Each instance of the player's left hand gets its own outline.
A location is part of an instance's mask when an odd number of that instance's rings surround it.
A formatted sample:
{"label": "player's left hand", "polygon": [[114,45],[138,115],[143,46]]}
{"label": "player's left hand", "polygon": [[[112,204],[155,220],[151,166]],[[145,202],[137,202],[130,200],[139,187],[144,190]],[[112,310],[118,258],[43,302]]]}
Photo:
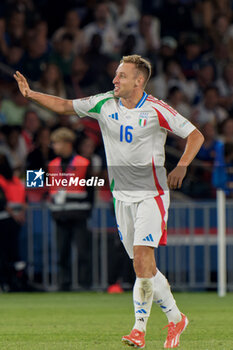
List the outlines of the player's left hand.
{"label": "player's left hand", "polygon": [[181,187],[182,183],[183,180],[185,176],[187,171],[187,167],[185,166],[176,166],[176,168],[175,168],[169,173],[167,182],[170,189],[176,189]]}

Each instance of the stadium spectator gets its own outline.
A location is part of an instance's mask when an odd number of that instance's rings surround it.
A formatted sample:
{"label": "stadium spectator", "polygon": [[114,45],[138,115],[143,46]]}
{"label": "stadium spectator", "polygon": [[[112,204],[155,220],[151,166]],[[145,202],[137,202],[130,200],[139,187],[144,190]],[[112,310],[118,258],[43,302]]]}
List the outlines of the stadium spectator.
{"label": "stadium spectator", "polygon": [[153,78],[149,81],[147,91],[158,98],[161,99],[165,100],[167,98],[168,94],[168,90],[173,86],[179,86],[186,94],[187,86],[187,81],[178,62],[176,60],[170,59],[172,60],[167,61],[164,71]]}
{"label": "stadium spectator", "polygon": [[42,168],[43,170],[47,171],[49,161],[50,161],[55,158],[55,154],[52,148],[51,149],[50,139],[50,135],[51,133],[49,128],[47,127],[40,127],[42,128],[38,129],[34,138],[35,140],[35,148],[28,154],[26,162],[27,169],[38,169]]}
{"label": "stadium spectator", "polygon": [[220,1],[216,0],[204,0],[202,4],[203,22],[203,27],[208,30],[211,30],[214,21],[219,14],[223,14],[231,18],[232,9],[230,0],[224,0]]}
{"label": "stadium spectator", "polygon": [[225,143],[232,143],[233,141],[233,121],[232,117],[228,117],[230,118],[225,119],[222,124],[221,127],[221,138],[224,142]]}
{"label": "stadium spectator", "polygon": [[85,158],[89,159],[91,163],[92,167],[92,172],[93,176],[99,176],[102,169],[102,161],[100,156],[95,153],[96,147],[96,145],[93,139],[94,138],[86,137],[85,137],[81,140],[80,141],[78,147],[78,154],[79,154]]}
{"label": "stadium spectator", "polygon": [[135,53],[136,37],[134,34],[130,34],[122,41],[121,46],[121,48],[120,53],[121,51],[121,56],[125,56],[133,54],[134,51]]}
{"label": "stadium spectator", "polygon": [[225,119],[226,119],[228,115],[226,110],[222,108],[219,104],[219,94],[218,89],[214,86],[210,86],[205,90],[204,95],[204,99],[194,110],[191,118],[195,124],[202,126],[204,124],[208,122],[210,122],[217,126],[218,125]]}
{"label": "stadium spectator", "polygon": [[64,98],[66,97],[66,94],[64,85],[61,72],[56,64],[50,63],[48,64],[47,64],[41,76],[39,81],[34,84],[37,89],[41,92],[49,94],[57,94],[57,96]]}
{"label": "stadium spectator", "polygon": [[108,63],[108,58],[105,54],[101,53],[102,39],[100,35],[98,34],[94,34],[91,40],[91,42],[90,46],[85,55],[85,60],[89,66],[89,76],[94,78],[90,79],[90,84],[92,85],[90,93],[91,94],[95,93],[99,91],[98,89],[99,81],[104,73],[106,69],[107,61]]}
{"label": "stadium spectator", "polygon": [[[92,192],[88,194],[88,189],[86,186],[74,185],[66,188],[57,186],[50,187],[50,194],[54,204],[51,207],[53,215],[56,221],[58,253],[58,262],[59,268],[58,272],[60,289],[65,290],[72,288],[71,281],[71,268],[72,264],[71,257],[71,246],[74,246],[78,252],[78,273],[80,286],[87,287],[91,284],[90,245],[90,233],[87,228],[87,220],[90,213],[92,196]],[[57,178],[65,178],[69,179],[71,173],[80,179],[86,179],[88,176],[88,168],[90,164],[89,160],[76,154],[73,147],[75,139],[75,135],[73,131],[65,128],[61,128],[56,130],[51,134],[51,138],[54,151],[57,157],[48,164],[48,173],[58,173]],[[60,175],[66,173],[66,176]]]}
{"label": "stadium spectator", "polygon": [[197,72],[200,66],[201,60],[201,48],[200,39],[195,35],[189,35],[185,41],[184,46],[184,52],[180,57],[180,63],[184,74],[187,79],[195,79],[197,75]]}
{"label": "stadium spectator", "polygon": [[64,35],[64,34],[68,34],[71,35],[72,39],[72,50],[75,55],[79,54],[83,54],[85,50],[84,35],[82,30],[80,27],[80,18],[78,13],[75,9],[71,9],[66,13],[64,25],[56,30],[53,35],[52,38],[52,42],[57,52],[58,51],[59,51],[60,46],[60,42],[61,42]]}
{"label": "stadium spectator", "polygon": [[73,36],[70,34],[64,34],[61,39],[59,43],[58,50],[54,51],[51,53],[50,62],[51,62],[59,67],[59,69],[61,72],[64,80],[66,81],[69,77],[71,73],[72,62],[73,62],[75,56],[72,49],[73,41]]}
{"label": "stadium spectator", "polygon": [[197,155],[197,159],[201,160],[208,166],[213,165],[215,158],[215,151],[217,142],[218,142],[216,138],[216,129],[214,125],[210,122],[206,122],[202,127],[201,130],[205,139]]}
{"label": "stadium spectator", "polygon": [[[85,132],[85,126],[81,118],[76,118],[75,116],[71,116],[69,120],[70,124],[70,128],[74,131],[76,137],[75,142],[74,149],[77,150],[78,150],[80,143],[85,137],[87,137],[86,133]],[[67,120],[67,115],[66,118]]]}
{"label": "stadium spectator", "polygon": [[[46,65],[46,66],[40,77],[39,81],[34,83],[35,87],[41,92],[49,94],[56,94],[61,97],[66,97],[65,85],[64,84],[61,72],[56,64],[50,63]],[[46,110],[38,105],[33,104],[33,109],[36,110],[41,120],[48,125],[53,126],[56,121],[56,114],[52,112]]]}
{"label": "stadium spectator", "polygon": [[112,82],[115,75],[116,70],[118,66],[118,60],[117,60],[113,58],[109,58],[109,59],[106,65],[103,73],[100,77],[98,83],[99,87],[101,91],[106,92],[111,90],[113,86]]}
{"label": "stadium spectator", "polygon": [[31,81],[39,81],[41,74],[49,60],[51,49],[46,37],[43,35],[38,35],[32,31],[27,33],[26,40],[26,50],[25,54],[23,58],[23,62],[24,72],[26,76],[30,76]]}
{"label": "stadium spectator", "polygon": [[1,113],[5,114],[6,120],[8,125],[22,125],[25,113],[27,109],[28,105],[28,101],[23,96],[19,94],[15,86],[14,87],[12,93],[12,95],[7,98],[3,98],[1,105]]}
{"label": "stadium spectator", "polygon": [[212,123],[208,122],[202,126],[201,130],[205,139],[203,144],[198,153],[196,157],[202,161],[202,165],[197,167],[195,171],[196,178],[202,178],[202,184],[193,183],[193,187],[195,187],[196,197],[205,199],[206,198],[215,198],[216,192],[212,184],[212,175],[214,167],[214,163],[216,160],[216,151],[220,142],[217,136],[217,129]]}
{"label": "stadium spectator", "polygon": [[84,32],[85,42],[86,46],[89,47],[94,34],[100,34],[102,41],[101,49],[100,52],[106,54],[110,54],[110,55],[119,51],[119,41],[118,34],[112,22],[111,21],[110,14],[107,1],[104,1],[97,4],[95,10],[95,21],[87,25],[83,28]]}
{"label": "stadium spectator", "polygon": [[10,45],[15,43],[19,43],[23,46],[23,42],[26,28],[25,24],[26,18],[25,13],[21,12],[16,9],[10,13],[10,16],[7,22],[6,33],[6,34],[8,38],[8,44]]}
{"label": "stadium spectator", "polygon": [[34,147],[34,139],[35,135],[40,127],[41,126],[41,122],[37,114],[34,110],[27,110],[24,117],[24,121],[23,123],[21,135],[23,138],[26,146],[27,152],[28,153],[32,151]]}
{"label": "stadium spectator", "polygon": [[202,62],[197,72],[197,76],[196,79],[192,79],[188,84],[187,86],[186,93],[189,97],[189,101],[190,100],[192,104],[197,105],[197,104],[202,102],[204,97],[204,93],[206,89],[210,86],[214,86],[215,84],[215,70],[213,64],[209,62]]}
{"label": "stadium spectator", "polygon": [[47,52],[49,56],[52,48],[52,46],[50,40],[48,37],[48,25],[46,21],[39,19],[35,20],[34,21],[31,28],[28,28],[28,33],[26,34],[30,37],[35,37],[36,41],[37,41],[40,43],[44,43],[44,45],[46,48],[46,52]]}
{"label": "stadium spectator", "polygon": [[97,146],[98,148],[102,143],[102,138],[100,128],[98,122],[92,118],[88,117],[81,119],[81,122],[84,127],[84,132],[86,136],[92,138],[94,142]]}
{"label": "stadium spectator", "polygon": [[154,60],[156,55],[155,54],[158,49],[160,45],[160,24],[158,18],[151,16],[153,15],[147,14],[143,14],[140,18],[140,20],[137,27],[136,27],[134,36],[135,38],[135,43],[134,52],[136,52],[141,55],[148,57],[153,61]]}
{"label": "stadium spectator", "polygon": [[4,135],[4,141],[1,146],[1,152],[5,154],[6,155],[15,175],[19,176],[19,177],[23,175],[23,171],[25,170],[25,162],[27,154],[27,150],[24,139],[21,135],[21,131],[20,127],[16,126],[10,126],[6,125],[2,127],[2,131]]}
{"label": "stadium spectator", "polygon": [[190,9],[191,13],[192,21],[194,29],[194,32],[198,33],[201,37],[205,35],[206,30],[204,28],[204,19],[203,2],[198,1],[194,1],[193,3],[192,1],[192,5]]}
{"label": "stadium spectator", "polygon": [[226,109],[231,110],[233,109],[233,62],[230,62],[224,67],[223,74],[220,78],[216,83],[217,88],[218,86],[220,97],[221,105],[226,108]]}
{"label": "stadium spectator", "polygon": [[[18,70],[22,70],[23,68],[23,62],[24,50],[21,45],[15,44],[8,47],[5,57],[2,60],[2,62],[8,66],[10,68],[15,71]],[[11,76],[5,74],[4,76],[4,80],[11,81],[13,81]]]}
{"label": "stadium spectator", "polygon": [[171,106],[187,119],[190,119],[191,115],[191,109],[189,105],[186,101],[188,99],[186,99],[183,91],[180,87],[176,86],[174,86],[170,88],[168,92],[167,100],[170,106]]}
{"label": "stadium spectator", "polygon": [[16,291],[22,289],[22,283],[18,277],[17,272],[24,269],[26,264],[22,261],[20,261],[19,248],[19,233],[22,225],[25,221],[25,189],[19,178],[14,175],[7,158],[4,154],[0,153],[0,285],[4,291]]}
{"label": "stadium spectator", "polygon": [[[46,173],[48,170],[48,165],[51,160],[55,158],[55,154],[51,146],[50,139],[51,130],[47,127],[41,127],[37,132],[34,138],[35,143],[35,147],[28,155],[26,161],[26,170],[32,170],[43,169]],[[27,202],[36,202],[40,203],[42,201],[47,199],[47,188],[31,189],[27,188]]]}
{"label": "stadium spectator", "polygon": [[92,89],[91,85],[93,81],[93,76],[90,76],[90,68],[87,61],[86,61],[84,56],[76,56],[73,62],[72,67],[71,75],[69,80],[66,85],[66,90],[68,99],[69,98],[74,98],[75,96],[79,98],[85,97],[89,95]]}
{"label": "stadium spectator", "polygon": [[178,45],[177,41],[173,37],[169,36],[166,36],[161,39],[161,45],[159,50],[158,55],[156,62],[156,66],[155,71],[156,74],[161,74],[164,70],[168,62],[168,61],[175,60],[176,60],[176,53]]}
{"label": "stadium spectator", "polygon": [[32,29],[34,33],[37,37],[43,37],[47,42],[48,46],[50,46],[51,45],[49,40],[48,39],[48,23],[45,21],[40,19],[36,21],[35,22]]}
{"label": "stadium spectator", "polygon": [[110,10],[113,22],[117,30],[119,35],[121,38],[126,36],[135,32],[137,28],[140,16],[137,8],[134,3],[130,2],[128,1],[130,0],[119,0],[115,1],[111,1],[109,7],[110,5]]}
{"label": "stadium spectator", "polygon": [[230,58],[230,51],[228,46],[227,46],[222,42],[217,42],[219,43],[215,43],[214,47],[212,49],[209,53],[210,61],[211,59],[213,63],[215,68],[217,78],[218,78],[222,77],[224,70],[225,66],[228,64],[231,59]]}
{"label": "stadium spectator", "polygon": [[224,45],[228,47],[229,51],[230,58],[233,59],[233,26],[231,23],[231,19],[230,19],[228,14],[220,13],[214,20],[210,31],[210,35],[213,41],[214,45],[216,45],[220,42],[224,43]]}
{"label": "stadium spectator", "polygon": [[71,122],[72,117],[65,115],[60,115],[56,122],[56,124],[51,127],[51,131],[53,131],[59,128],[63,127],[68,128],[70,129],[72,126],[72,120]]}
{"label": "stadium spectator", "polygon": [[36,10],[35,3],[35,1],[33,0],[12,0],[10,1],[6,0],[8,7],[7,7],[10,13],[13,11],[16,11],[24,13],[28,19],[29,18],[32,17]]}

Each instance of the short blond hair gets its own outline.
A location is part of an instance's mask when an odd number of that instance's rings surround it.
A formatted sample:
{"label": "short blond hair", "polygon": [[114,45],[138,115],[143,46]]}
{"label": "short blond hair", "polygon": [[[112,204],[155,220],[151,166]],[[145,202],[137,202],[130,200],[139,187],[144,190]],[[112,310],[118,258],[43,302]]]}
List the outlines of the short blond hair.
{"label": "short blond hair", "polygon": [[149,79],[150,79],[152,67],[151,68],[151,63],[147,60],[138,55],[134,54],[136,55],[123,56],[120,62],[121,63],[130,63],[135,64],[136,68],[137,69],[142,73],[145,79],[145,81],[144,85],[146,85]]}
{"label": "short blond hair", "polygon": [[52,132],[51,137],[51,141],[54,142],[61,142],[59,141],[74,143],[76,137],[75,133],[71,130],[67,128],[63,127],[61,127]]}

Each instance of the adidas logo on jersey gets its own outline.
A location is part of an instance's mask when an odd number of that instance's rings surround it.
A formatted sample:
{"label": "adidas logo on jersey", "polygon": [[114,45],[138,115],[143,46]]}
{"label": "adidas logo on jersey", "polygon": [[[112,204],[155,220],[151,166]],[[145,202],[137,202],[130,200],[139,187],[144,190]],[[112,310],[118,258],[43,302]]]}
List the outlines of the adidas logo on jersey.
{"label": "adidas logo on jersey", "polygon": [[144,238],[143,241],[149,241],[153,242],[154,240],[151,234],[150,234]]}
{"label": "adidas logo on jersey", "polygon": [[114,114],[109,114],[108,117],[113,119],[118,120],[118,113],[112,113]]}

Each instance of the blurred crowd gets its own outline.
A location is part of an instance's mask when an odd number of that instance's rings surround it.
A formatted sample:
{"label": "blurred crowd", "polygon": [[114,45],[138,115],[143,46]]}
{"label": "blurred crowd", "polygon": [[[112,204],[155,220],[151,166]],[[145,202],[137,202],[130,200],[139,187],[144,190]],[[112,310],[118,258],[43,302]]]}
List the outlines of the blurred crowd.
{"label": "blurred crowd", "polygon": [[[25,99],[20,93],[12,76],[16,70],[22,72],[35,90],[69,99],[80,98],[113,89],[112,81],[120,59],[124,55],[139,54],[149,59],[153,67],[153,75],[145,91],[167,102],[180,113],[194,123],[202,132],[205,137],[205,141],[186,179],[182,190],[183,194],[195,198],[214,198],[215,191],[211,183],[212,169],[216,156],[216,145],[220,142],[225,142],[224,157],[226,165],[233,166],[233,0],[156,0],[152,1],[132,0],[99,1],[95,0],[69,0],[59,3],[52,0],[1,0],[0,7],[0,152],[6,155],[15,174],[21,178],[25,177],[25,169],[46,169],[48,162],[55,157],[50,140],[50,135],[56,128],[65,127],[73,130],[76,135],[75,150],[81,155],[91,160],[99,170],[105,171],[106,165],[102,140],[97,122],[88,118],[81,120],[74,116],[59,116]],[[176,163],[184,149],[185,141],[169,134],[167,145],[167,169],[171,169]],[[102,199],[110,201],[110,196],[105,194]]]}

